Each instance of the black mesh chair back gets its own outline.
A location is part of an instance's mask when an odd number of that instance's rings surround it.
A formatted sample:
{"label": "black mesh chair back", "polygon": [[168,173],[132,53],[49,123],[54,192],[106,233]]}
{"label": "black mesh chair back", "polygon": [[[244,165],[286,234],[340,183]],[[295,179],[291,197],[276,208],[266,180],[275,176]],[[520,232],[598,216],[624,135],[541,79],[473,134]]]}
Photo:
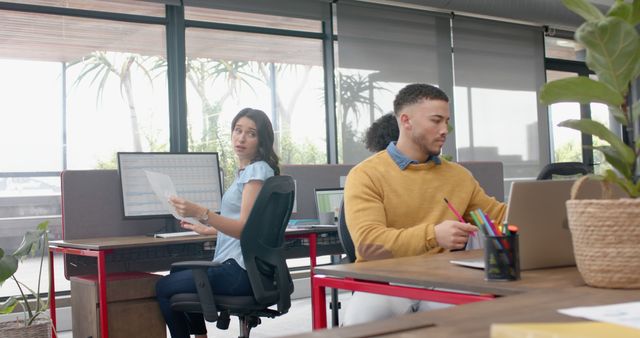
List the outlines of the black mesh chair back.
{"label": "black mesh chair back", "polygon": [[544,180],[553,179],[554,175],[559,176],[568,176],[568,178],[575,178],[571,176],[581,175],[585,175],[590,172],[590,168],[584,164],[580,162],[560,162],[556,163],[552,163],[548,164],[542,169],[537,177],[537,180]]}
{"label": "black mesh chair back", "polygon": [[[217,328],[227,329],[229,324],[229,316],[238,316],[240,323],[240,337],[249,337],[250,330],[261,322],[260,317],[272,318],[287,313],[291,305],[290,296],[293,292],[293,283],[283,253],[285,231],[292,211],[294,200],[294,182],[290,176],[274,176],[267,179],[258,195],[241,235],[240,241],[246,269],[252,286],[253,296],[214,295],[205,270],[218,263],[193,261],[172,264],[172,269],[192,269],[198,293],[177,294],[170,298],[172,310],[193,313],[202,313],[207,321],[217,321]],[[269,309],[272,305],[277,305],[276,309]]]}
{"label": "black mesh chair back", "polygon": [[293,285],[284,255],[284,237],[295,199],[294,194],[294,182],[290,176],[273,176],[266,181],[256,201],[247,221],[241,237],[241,246],[245,263],[256,301],[260,303],[277,303],[278,312],[286,313],[290,307],[290,295],[293,291]]}
{"label": "black mesh chair back", "polygon": [[343,249],[346,255],[347,260],[351,263],[356,261],[356,257],[355,248],[347,226],[345,214],[344,201],[341,203],[340,212],[338,226],[338,235]]}

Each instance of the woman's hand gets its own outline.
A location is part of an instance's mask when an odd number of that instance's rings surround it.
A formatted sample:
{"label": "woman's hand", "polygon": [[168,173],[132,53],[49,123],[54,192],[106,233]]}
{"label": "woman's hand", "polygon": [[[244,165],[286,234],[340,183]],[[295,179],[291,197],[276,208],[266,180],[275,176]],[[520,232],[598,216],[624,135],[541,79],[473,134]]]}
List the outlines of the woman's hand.
{"label": "woman's hand", "polygon": [[192,224],[185,221],[181,221],[180,226],[184,229],[197,232],[198,234],[205,235],[210,235],[215,234],[216,230],[214,228],[210,227],[200,224]]}
{"label": "woman's hand", "polygon": [[208,210],[206,208],[197,204],[176,196],[170,196],[169,201],[175,209],[178,215],[182,217],[192,217],[198,219]]}

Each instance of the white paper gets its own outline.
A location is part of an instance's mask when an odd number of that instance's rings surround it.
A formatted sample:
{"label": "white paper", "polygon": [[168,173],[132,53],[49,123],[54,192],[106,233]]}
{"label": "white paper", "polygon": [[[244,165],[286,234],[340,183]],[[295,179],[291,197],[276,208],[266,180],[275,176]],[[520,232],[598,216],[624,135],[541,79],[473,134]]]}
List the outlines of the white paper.
{"label": "white paper", "polygon": [[575,317],[579,317],[597,321],[610,323],[628,326],[633,328],[640,329],[640,302],[631,302],[600,306],[578,307],[563,309],[559,309],[558,312],[567,315]]}
{"label": "white paper", "polygon": [[183,217],[177,214],[174,207],[170,204],[169,199],[172,196],[178,196],[172,180],[169,176],[158,172],[149,171],[145,170],[146,176],[150,184],[152,189],[163,206],[163,208],[173,215],[176,219],[193,224],[202,224],[197,219],[190,217]]}

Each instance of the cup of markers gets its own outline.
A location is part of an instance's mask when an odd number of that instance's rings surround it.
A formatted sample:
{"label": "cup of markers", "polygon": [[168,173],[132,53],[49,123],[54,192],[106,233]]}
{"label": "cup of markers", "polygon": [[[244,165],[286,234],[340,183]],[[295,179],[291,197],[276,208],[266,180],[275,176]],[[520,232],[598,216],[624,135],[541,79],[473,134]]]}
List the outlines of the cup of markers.
{"label": "cup of markers", "polygon": [[496,226],[480,208],[471,212],[471,216],[476,224],[483,233],[485,238],[484,247],[485,279],[489,281],[508,281],[520,279],[519,251],[517,227],[510,225]]}

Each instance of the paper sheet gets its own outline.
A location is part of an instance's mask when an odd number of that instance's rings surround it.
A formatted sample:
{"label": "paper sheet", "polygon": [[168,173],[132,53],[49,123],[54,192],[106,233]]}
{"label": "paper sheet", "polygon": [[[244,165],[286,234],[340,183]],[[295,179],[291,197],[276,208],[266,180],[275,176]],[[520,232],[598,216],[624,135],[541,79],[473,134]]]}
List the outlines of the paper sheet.
{"label": "paper sheet", "polygon": [[169,202],[169,198],[172,196],[178,196],[172,180],[169,176],[158,172],[149,171],[145,170],[145,174],[150,184],[152,189],[163,206],[163,208],[173,215],[176,219],[193,224],[202,224],[197,219],[190,217],[183,217],[177,214],[174,207]]}
{"label": "paper sheet", "polygon": [[579,307],[560,309],[557,311],[560,313],[571,316],[584,318],[592,320],[623,325],[638,329],[640,329],[640,302],[631,302],[627,303],[623,303],[601,306]]}

